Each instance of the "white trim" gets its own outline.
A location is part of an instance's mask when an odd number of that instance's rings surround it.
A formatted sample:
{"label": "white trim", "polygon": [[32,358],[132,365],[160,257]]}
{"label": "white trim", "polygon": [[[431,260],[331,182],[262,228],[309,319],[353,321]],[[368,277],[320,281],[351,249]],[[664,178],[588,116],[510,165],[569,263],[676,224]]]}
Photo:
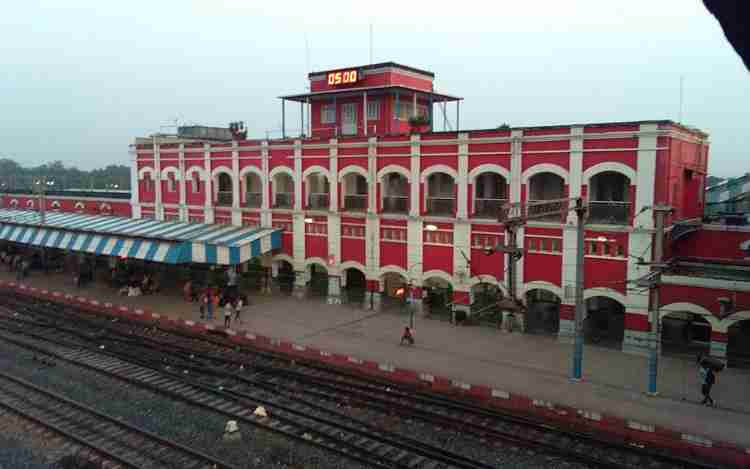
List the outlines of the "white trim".
{"label": "white trim", "polygon": [[450,175],[453,179],[455,185],[458,181],[458,175],[457,171],[450,167],[446,165],[440,164],[435,164],[423,169],[420,175],[420,183],[425,183],[428,177],[436,173],[444,173]]}
{"label": "white trim", "polygon": [[245,176],[246,176],[250,173],[258,175],[262,184],[265,180],[265,176],[261,169],[253,165],[249,165],[242,168],[239,173],[240,180],[244,180]]}
{"label": "white trim", "polygon": [[270,170],[269,174],[269,178],[272,180],[276,175],[281,174],[288,174],[292,179],[293,182],[294,180],[294,169],[286,166],[277,166]]}
{"label": "white trim", "polygon": [[231,169],[225,166],[218,166],[211,171],[211,174],[212,178],[216,178],[219,174],[225,173],[229,175],[232,179],[232,181],[234,181],[234,177],[233,173]]}
{"label": "white trim", "polygon": [[339,265],[339,271],[342,272],[348,269],[354,269],[360,271],[367,279],[367,271],[365,266],[358,262],[354,261],[345,261]]}
{"label": "white trim", "polygon": [[689,312],[703,317],[708,321],[712,328],[712,330],[718,330],[722,321],[715,316],[712,312],[699,305],[691,303],[672,303],[672,304],[660,306],[660,320],[672,313],[679,312]]}
{"label": "white trim", "polygon": [[175,181],[180,181],[181,179],[180,173],[178,168],[170,166],[163,168],[161,172],[161,178],[163,179],[167,179],[170,173],[174,173],[175,175]]}
{"label": "white trim", "polygon": [[302,178],[306,181],[309,176],[316,173],[320,173],[326,176],[327,180],[331,183],[331,178],[329,170],[319,165],[313,165],[304,170],[302,174]]}
{"label": "white trim", "polygon": [[57,200],[53,200],[50,204],[50,208],[54,210],[55,209],[60,209],[61,207],[61,205],[59,201]]}
{"label": "white trim", "polygon": [[719,330],[717,331],[726,333],[731,326],[736,323],[745,320],[750,320],[750,310],[746,310],[744,311],[736,312],[724,318],[720,323]]}
{"label": "white trim", "polygon": [[85,209],[85,203],[81,201],[79,201],[74,204],[74,209]]}
{"label": "white trim", "polygon": [[474,287],[478,285],[485,284],[490,284],[496,287],[501,291],[504,296],[508,295],[505,285],[494,276],[490,274],[479,274],[470,278],[466,284],[470,290]]}
{"label": "white trim", "polygon": [[186,171],[186,180],[192,181],[192,174],[196,172],[199,173],[200,178],[203,182],[207,179],[206,176],[206,172],[204,167],[200,166],[190,166]]}
{"label": "white trim", "polygon": [[637,185],[637,175],[635,170],[629,166],[618,162],[602,162],[588,168],[583,172],[582,183],[584,185],[590,185],[590,179],[598,174],[605,172],[616,172],[628,178],[631,185]]}
{"label": "white trim", "polygon": [[338,182],[342,182],[344,177],[349,174],[357,174],[363,176],[369,185],[369,175],[366,169],[358,165],[350,164],[338,170]]}
{"label": "white trim", "polygon": [[378,274],[379,279],[385,275],[389,273],[393,273],[397,274],[401,276],[408,282],[409,278],[408,272],[404,269],[398,266],[394,265],[387,265],[380,268]]}
{"label": "white trim", "polygon": [[510,171],[499,165],[486,163],[488,164],[482,164],[476,167],[469,172],[468,177],[469,183],[474,184],[476,177],[484,173],[490,173],[497,174],[501,176],[505,179],[507,185],[510,183]]}
{"label": "white trim", "polygon": [[422,273],[422,285],[431,278],[439,278],[446,281],[450,284],[452,288],[456,289],[456,283],[453,279],[453,276],[446,272],[441,270],[430,270]]}
{"label": "white trim", "polygon": [[705,288],[725,290],[741,291],[746,292],[750,291],[750,282],[746,282],[708,278],[704,277],[696,277],[673,275],[664,275],[662,278],[663,283],[677,285]]}
{"label": "white trim", "polygon": [[598,287],[587,289],[584,290],[584,300],[599,296],[606,297],[618,302],[624,307],[627,305],[626,298],[623,294],[612,289],[608,288]]}
{"label": "white trim", "polygon": [[409,169],[402,166],[394,164],[391,164],[384,167],[377,172],[377,177],[378,181],[382,182],[385,176],[391,173],[396,173],[401,175],[405,177],[410,184],[411,182],[411,173]]}
{"label": "white trim", "polygon": [[523,290],[524,296],[530,291],[536,289],[545,290],[554,294],[562,301],[564,300],[563,289],[560,287],[549,282],[543,281],[532,281],[524,284]]}
{"label": "white trim", "polygon": [[323,266],[326,269],[327,273],[330,269],[330,266],[328,264],[326,260],[319,257],[309,257],[311,258],[306,258],[304,262],[304,266],[306,269],[315,264]]}
{"label": "white trim", "polygon": [[566,185],[568,184],[568,172],[562,167],[556,164],[546,163],[539,163],[527,168],[522,174],[522,184],[527,184],[529,179],[537,174],[546,173],[551,173],[561,177]]}
{"label": "white trim", "polygon": [[151,167],[145,166],[138,170],[138,178],[139,180],[144,179],[144,174],[149,174],[151,177],[151,179],[155,179],[154,178],[155,169]]}
{"label": "white trim", "polygon": [[293,257],[286,254],[277,254],[272,257],[272,262],[283,261],[288,262],[294,269],[294,261]]}

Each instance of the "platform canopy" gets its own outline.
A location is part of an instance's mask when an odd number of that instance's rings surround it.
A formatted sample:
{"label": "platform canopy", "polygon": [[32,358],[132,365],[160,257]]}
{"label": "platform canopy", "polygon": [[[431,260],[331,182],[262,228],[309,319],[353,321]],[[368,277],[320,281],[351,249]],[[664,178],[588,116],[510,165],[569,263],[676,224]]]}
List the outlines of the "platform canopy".
{"label": "platform canopy", "polygon": [[135,259],[172,264],[189,263],[202,263],[220,265],[237,265],[281,247],[281,230],[272,228],[157,221],[152,219],[134,219],[121,217],[55,212],[47,212],[43,218],[38,211],[10,210],[0,210],[0,240],[8,241],[38,247],[53,248],[85,253]]}

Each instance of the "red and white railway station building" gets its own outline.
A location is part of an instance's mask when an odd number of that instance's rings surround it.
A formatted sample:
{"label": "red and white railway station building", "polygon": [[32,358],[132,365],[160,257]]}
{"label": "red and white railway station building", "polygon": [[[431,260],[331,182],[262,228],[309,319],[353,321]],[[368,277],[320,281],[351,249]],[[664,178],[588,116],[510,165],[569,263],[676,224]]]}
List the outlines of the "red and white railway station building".
{"label": "red and white railway station building", "polygon": [[[645,276],[651,267],[639,264],[639,258],[651,260],[655,217],[649,208],[657,203],[671,205],[675,212],[666,218],[669,231],[677,220],[701,219],[709,143],[707,134],[669,121],[649,121],[433,132],[434,110],[461,99],[434,91],[432,73],[390,62],[309,74],[310,93],[282,97],[283,101],[298,102],[309,118],[301,123],[305,134],[295,138],[218,142],[158,137],[138,138],[132,148],[132,216],[223,224],[272,226],[283,229],[283,248],[269,259],[274,276],[296,272],[295,289],[302,292],[311,283],[321,284],[331,303],[356,284],[366,288],[365,308],[385,308],[397,290],[409,284],[420,299],[424,289],[451,294],[446,300],[456,310],[469,312],[480,295],[490,289],[507,295],[507,257],[504,253],[485,254],[485,248],[505,243],[503,225],[496,220],[503,203],[583,197],[588,201],[584,291],[592,330],[607,331],[605,339],[630,352],[647,347],[649,294],[629,282]],[[527,302],[526,329],[551,331],[567,338],[573,329],[576,243],[576,214],[529,222],[518,232],[518,245],[525,250],[517,269],[517,293]],[[717,300],[691,303],[689,297],[700,286],[700,279],[667,275],[665,281],[688,289],[685,296],[669,293],[670,284],[663,287],[663,314],[702,316],[713,353],[723,357],[728,326],[746,315],[721,319]],[[733,291],[748,295],[750,284],[734,284]],[[417,129],[411,129],[409,118],[424,116]]]}

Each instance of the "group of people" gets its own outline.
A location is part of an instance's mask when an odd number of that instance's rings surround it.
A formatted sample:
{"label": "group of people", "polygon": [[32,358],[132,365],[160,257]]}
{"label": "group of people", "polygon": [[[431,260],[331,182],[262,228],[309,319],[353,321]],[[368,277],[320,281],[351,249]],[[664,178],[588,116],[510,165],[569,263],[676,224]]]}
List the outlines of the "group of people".
{"label": "group of people", "polygon": [[214,316],[214,312],[218,312],[223,304],[224,314],[224,326],[228,328],[231,324],[233,317],[235,321],[241,322],[241,314],[244,308],[248,303],[247,298],[243,295],[231,295],[226,292],[221,295],[217,294],[211,288],[207,288],[200,297],[200,318],[205,319],[212,320]]}
{"label": "group of people", "polygon": [[16,280],[21,281],[27,277],[31,266],[31,262],[29,258],[20,254],[10,254],[3,250],[0,254],[0,261],[7,266],[9,272],[16,272]]}
{"label": "group of people", "polygon": [[[135,275],[131,276],[127,284],[122,286],[119,291],[121,296],[135,297],[154,293],[158,291],[159,288],[157,278],[148,273],[144,273],[141,278]],[[113,269],[112,276],[114,281],[117,274]]]}

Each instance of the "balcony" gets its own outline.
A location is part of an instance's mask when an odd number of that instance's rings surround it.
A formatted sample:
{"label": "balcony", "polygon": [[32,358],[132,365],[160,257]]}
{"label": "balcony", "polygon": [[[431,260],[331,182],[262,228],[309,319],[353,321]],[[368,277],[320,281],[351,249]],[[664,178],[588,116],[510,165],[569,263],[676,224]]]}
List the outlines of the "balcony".
{"label": "balcony", "polygon": [[361,194],[357,194],[353,195],[344,195],[344,210],[351,211],[365,211],[367,208],[367,195]]}
{"label": "balcony", "polygon": [[[529,200],[526,210],[526,215],[535,221],[561,223],[565,220],[566,215],[560,212],[567,212],[568,207],[567,202],[562,199],[555,199],[547,200],[541,199],[539,200]],[[544,215],[549,212],[554,212],[547,215]]]}
{"label": "balcony", "polygon": [[247,192],[245,198],[245,206],[248,208],[260,208],[262,204],[262,193]]}
{"label": "balcony", "polygon": [[600,224],[606,224],[621,225],[629,223],[630,207],[631,203],[627,202],[601,201],[589,201],[589,214],[588,219],[589,223]]}
{"label": "balcony", "polygon": [[221,206],[232,206],[233,202],[233,197],[231,191],[218,191],[217,194],[216,205]]}
{"label": "balcony", "polygon": [[502,207],[507,203],[507,199],[483,198],[477,198],[475,201],[475,211],[474,215],[479,218],[484,218],[496,220],[500,217]]}
{"label": "balcony", "polygon": [[429,197],[426,199],[427,209],[427,214],[431,215],[446,216],[453,216],[455,209],[455,199],[452,197]]}
{"label": "balcony", "polygon": [[310,193],[308,200],[308,208],[314,210],[328,210],[330,203],[330,195],[327,193]]}
{"label": "balcony", "polygon": [[383,212],[388,213],[394,213],[407,214],[409,211],[409,198],[406,196],[384,196],[383,199]]}
{"label": "balcony", "polygon": [[294,192],[277,192],[275,195],[275,201],[274,208],[290,209],[293,208],[294,200]]}

